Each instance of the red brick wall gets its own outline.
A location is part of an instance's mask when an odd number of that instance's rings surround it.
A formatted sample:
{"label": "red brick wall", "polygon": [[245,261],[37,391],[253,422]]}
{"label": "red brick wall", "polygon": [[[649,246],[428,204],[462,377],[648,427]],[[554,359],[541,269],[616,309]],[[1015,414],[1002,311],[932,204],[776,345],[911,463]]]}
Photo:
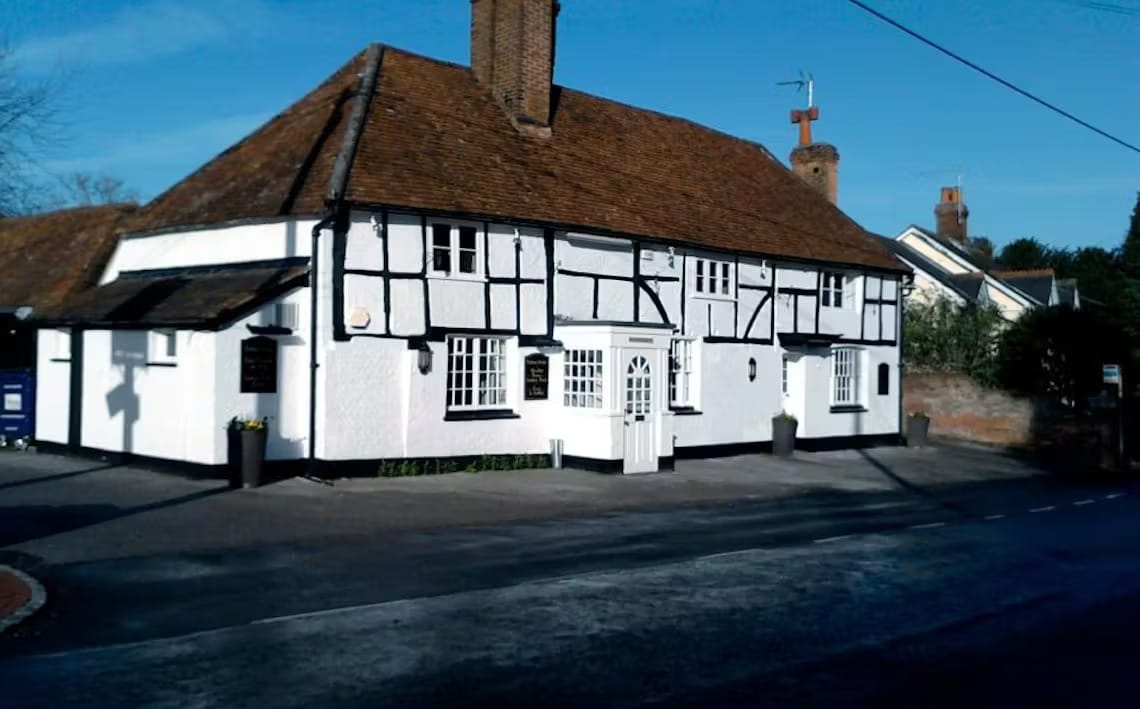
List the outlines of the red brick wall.
{"label": "red brick wall", "polygon": [[472,69],[479,80],[489,87],[494,95],[503,102],[511,116],[520,122],[544,126],[550,122],[551,85],[553,70],[555,25],[558,7],[556,0],[472,0],[471,40]]}
{"label": "red brick wall", "polygon": [[1069,411],[1056,404],[1016,396],[1004,391],[986,388],[962,375],[907,373],[904,383],[903,403],[906,414],[920,411],[931,417],[931,435],[995,445],[1018,447],[1034,447],[1061,445],[1080,440],[1084,434]]}

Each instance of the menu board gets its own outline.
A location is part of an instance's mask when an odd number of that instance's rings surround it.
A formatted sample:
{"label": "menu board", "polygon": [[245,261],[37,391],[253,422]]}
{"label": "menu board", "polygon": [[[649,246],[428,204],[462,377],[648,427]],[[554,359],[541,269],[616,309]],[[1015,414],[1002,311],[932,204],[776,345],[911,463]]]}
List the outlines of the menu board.
{"label": "menu board", "polygon": [[278,346],[275,340],[268,337],[259,336],[243,340],[241,344],[240,389],[241,393],[277,393]]}
{"label": "menu board", "polygon": [[548,398],[549,380],[549,359],[546,355],[535,353],[526,356],[524,364],[524,400],[544,400]]}

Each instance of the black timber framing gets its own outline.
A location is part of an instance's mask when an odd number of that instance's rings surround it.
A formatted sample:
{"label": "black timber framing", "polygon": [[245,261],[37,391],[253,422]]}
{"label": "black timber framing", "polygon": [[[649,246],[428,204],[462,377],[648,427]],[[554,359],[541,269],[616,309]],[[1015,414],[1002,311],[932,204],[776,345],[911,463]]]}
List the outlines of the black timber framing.
{"label": "black timber framing", "polygon": [[84,330],[80,328],[73,328],[69,334],[70,340],[69,394],[68,449],[79,450],[82,444],[82,428],[84,349]]}

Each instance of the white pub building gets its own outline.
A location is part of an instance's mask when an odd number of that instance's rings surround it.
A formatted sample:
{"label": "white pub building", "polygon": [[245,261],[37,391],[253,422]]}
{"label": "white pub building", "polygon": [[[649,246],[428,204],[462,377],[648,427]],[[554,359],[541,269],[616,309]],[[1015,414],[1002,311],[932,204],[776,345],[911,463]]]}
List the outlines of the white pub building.
{"label": "white pub building", "polygon": [[772,439],[772,417],[784,411],[797,417],[801,446],[842,446],[896,439],[900,428],[900,281],[906,274],[883,245],[834,206],[839,153],[809,136],[817,108],[794,113],[802,134],[789,170],[761,146],[687,121],[552,85],[558,4],[552,0],[473,0],[470,67],[441,62],[382,45],[370,46],[308,95],[138,211],[128,223],[99,285],[46,315],[39,334],[36,438],[41,444],[219,469],[227,463],[227,422],[233,417],[270,417],[269,460],[309,465],[320,474],[375,473],[379,461],[545,453],[560,439],[567,464],[627,472],[667,470],[675,457],[764,449]]}

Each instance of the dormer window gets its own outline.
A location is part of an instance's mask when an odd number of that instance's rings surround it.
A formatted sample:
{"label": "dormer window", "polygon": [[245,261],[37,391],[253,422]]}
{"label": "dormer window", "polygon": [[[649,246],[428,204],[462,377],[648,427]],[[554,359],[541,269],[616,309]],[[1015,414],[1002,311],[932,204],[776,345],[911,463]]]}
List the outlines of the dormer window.
{"label": "dormer window", "polygon": [[430,226],[431,247],[430,264],[431,275],[443,276],[466,275],[475,276],[479,274],[483,256],[476,225],[433,222]]}

